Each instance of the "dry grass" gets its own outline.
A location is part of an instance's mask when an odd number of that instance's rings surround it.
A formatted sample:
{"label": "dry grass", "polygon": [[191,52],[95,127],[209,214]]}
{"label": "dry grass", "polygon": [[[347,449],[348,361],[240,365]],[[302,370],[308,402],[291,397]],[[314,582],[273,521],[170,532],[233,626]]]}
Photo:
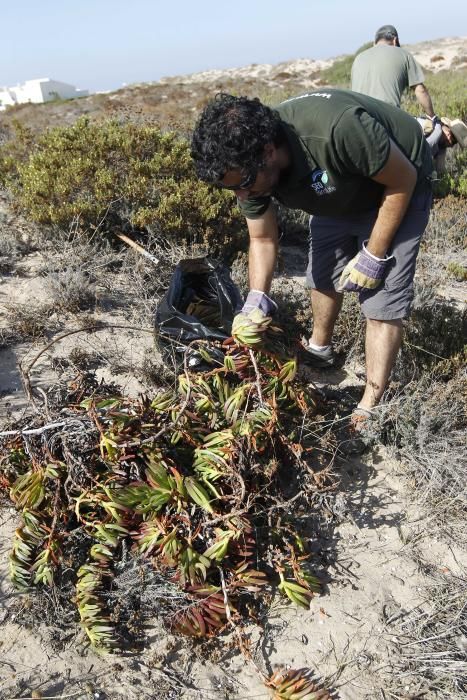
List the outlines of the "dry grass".
{"label": "dry grass", "polygon": [[155,257],[159,262],[155,264],[131,249],[126,249],[121,269],[119,285],[127,300],[125,315],[130,323],[140,324],[145,327],[153,326],[156,307],[169,285],[175,267],[183,259],[203,256],[210,253],[204,246],[195,246],[189,243],[183,244],[176,243],[156,232],[150,230],[145,240],[141,242],[145,249]]}
{"label": "dry grass", "polygon": [[426,587],[424,603],[400,617],[396,625],[396,633],[393,639],[398,649],[396,664],[398,668],[398,679],[402,689],[406,684],[408,679],[418,682],[419,694],[415,697],[459,699],[465,697],[467,690],[467,586],[465,577],[443,574],[432,570]]}
{"label": "dry grass", "polygon": [[42,271],[48,292],[54,304],[62,311],[75,312],[91,308],[96,304],[98,294],[102,296],[113,289],[113,275],[120,267],[126,251],[121,251],[120,246],[113,247],[111,242],[97,234],[91,235],[80,233],[72,228],[68,233],[57,231],[44,241],[43,253],[44,263]]}
{"label": "dry grass", "polygon": [[6,329],[0,329],[0,343],[4,346],[28,340],[35,340],[44,336],[48,330],[50,331],[57,327],[57,321],[53,317],[53,306],[47,303],[35,305],[31,303],[10,303],[5,305],[6,315]]}
{"label": "dry grass", "polygon": [[466,223],[467,217],[467,207],[465,202],[461,199],[452,195],[448,196],[435,202],[431,214],[429,224],[424,235],[422,246],[422,251],[430,254],[437,253],[445,253],[447,248],[451,251],[459,251],[465,248],[467,241]]}
{"label": "dry grass", "polygon": [[465,279],[467,263],[467,205],[462,199],[449,195],[443,199],[435,202],[430,218],[429,224],[422,240],[421,249],[417,266],[417,277],[423,286],[433,287],[432,296],[436,297],[436,289],[445,288],[448,280],[461,281]]}
{"label": "dry grass", "polygon": [[28,236],[24,236],[22,231],[15,228],[5,222],[0,221],[0,274],[5,275],[14,271],[17,264],[25,255],[34,249],[34,245]]}
{"label": "dry grass", "polygon": [[46,277],[46,287],[49,297],[56,308],[65,311],[75,312],[92,308],[96,299],[96,289],[90,277],[82,270],[70,267],[62,272],[55,272],[49,273]]}
{"label": "dry grass", "polygon": [[429,372],[436,367],[438,374],[444,374],[445,378],[451,377],[456,368],[462,364],[465,350],[464,344],[467,328],[467,314],[465,308],[460,309],[450,302],[437,297],[433,285],[417,285],[412,315],[406,324],[404,341],[402,350],[395,367],[394,378],[400,383],[406,384],[412,380],[421,378],[425,372]]}
{"label": "dry grass", "polygon": [[136,610],[141,611],[141,620],[148,620],[159,617],[162,613],[173,612],[190,603],[189,597],[180,588],[177,584],[171,582],[153,567],[152,563],[141,557],[124,558],[116,566],[116,572],[109,595],[109,601],[112,609],[119,608],[116,612],[122,619],[127,619]]}
{"label": "dry grass", "polygon": [[409,476],[408,483],[414,496],[418,502],[436,514],[436,534],[453,538],[460,545],[467,545],[467,534],[465,530],[465,518],[467,514],[467,454],[465,437],[467,424],[467,378],[463,370],[459,369],[448,383],[434,374],[426,374],[422,379],[412,382],[382,408],[381,415],[383,439],[397,454]]}

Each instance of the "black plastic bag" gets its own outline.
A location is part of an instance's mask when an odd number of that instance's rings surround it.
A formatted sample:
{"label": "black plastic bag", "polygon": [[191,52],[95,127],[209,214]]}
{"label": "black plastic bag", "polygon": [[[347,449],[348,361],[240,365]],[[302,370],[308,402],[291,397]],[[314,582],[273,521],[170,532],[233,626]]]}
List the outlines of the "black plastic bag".
{"label": "black plastic bag", "polygon": [[[160,348],[164,355],[179,357],[186,352],[186,348],[193,340],[223,341],[231,335],[232,322],[235,315],[241,308],[243,303],[239,290],[231,278],[229,268],[215,259],[208,257],[181,260],[175,268],[169,288],[158,306],[155,316],[156,337]],[[196,351],[190,349],[188,363],[191,368],[202,364],[203,360]],[[220,351],[208,346],[207,350],[212,357],[224,357]]]}

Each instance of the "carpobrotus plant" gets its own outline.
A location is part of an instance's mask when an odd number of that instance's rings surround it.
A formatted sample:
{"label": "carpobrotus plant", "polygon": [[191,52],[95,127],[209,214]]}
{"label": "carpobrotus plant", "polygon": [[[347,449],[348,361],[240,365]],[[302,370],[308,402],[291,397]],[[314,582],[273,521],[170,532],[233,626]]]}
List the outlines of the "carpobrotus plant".
{"label": "carpobrotus plant", "polygon": [[[296,604],[307,608],[321,585],[308,566],[307,534],[300,531],[298,515],[310,512],[315,494],[331,483],[327,465],[317,463],[315,448],[302,439],[303,427],[316,413],[316,398],[297,384],[295,360],[240,347],[230,340],[224,344],[225,361],[221,364],[204,355],[211,368],[195,375],[186,366],[179,376],[176,389],[138,400],[98,392],[86,397],[75,387],[75,400],[68,404],[62,424],[38,431],[37,438],[17,436],[3,447],[0,468],[11,499],[21,514],[22,521],[16,533],[10,560],[11,579],[18,589],[58,585],[64,563],[75,570],[76,602],[82,626],[94,647],[108,652],[125,644],[125,630],[111,618],[109,591],[122,551],[147,560],[161,576],[181,590],[178,604],[160,611],[166,626],[174,632],[195,637],[213,636],[247,614],[251,606],[269,602],[275,588]],[[87,549],[80,561],[73,559],[67,549],[69,537],[81,529]]]}

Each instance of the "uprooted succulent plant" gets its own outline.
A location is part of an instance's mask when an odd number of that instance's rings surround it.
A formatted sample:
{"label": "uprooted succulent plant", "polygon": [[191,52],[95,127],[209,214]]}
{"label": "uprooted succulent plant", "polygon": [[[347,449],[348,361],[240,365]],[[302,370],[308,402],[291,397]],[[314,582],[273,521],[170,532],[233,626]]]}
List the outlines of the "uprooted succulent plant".
{"label": "uprooted succulent plant", "polygon": [[[77,607],[82,625],[93,646],[106,652],[120,647],[122,630],[112,621],[107,594],[123,548],[150,561],[156,570],[184,593],[179,608],[165,613],[165,623],[172,631],[196,637],[213,636],[246,613],[245,600],[267,599],[273,586],[298,605],[307,607],[320,584],[305,568],[307,558],[302,539],[294,531],[293,513],[282,507],[281,523],[269,533],[267,512],[281,509],[280,501],[294,496],[294,507],[309,507],[315,493],[328,477],[325,467],[320,473],[306,461],[313,450],[298,437],[304,420],[311,420],[316,408],[316,398],[296,382],[296,360],[280,358],[264,350],[255,352],[253,363],[249,350],[227,340],[223,365],[213,360],[209,370],[195,375],[186,369],[178,377],[178,390],[159,392],[152,400],[95,394],[66,408],[87,439],[88,447],[82,454],[75,435],[76,451],[56,432],[53,450],[39,440],[33,454],[24,449],[21,438],[14,438],[0,454],[0,472],[10,489],[10,498],[22,514],[22,523],[16,533],[10,564],[12,582],[23,591],[35,585],[55,585],[66,557],[68,567],[75,565]],[[82,527],[90,543],[85,561],[71,563],[67,554],[68,533]]]}

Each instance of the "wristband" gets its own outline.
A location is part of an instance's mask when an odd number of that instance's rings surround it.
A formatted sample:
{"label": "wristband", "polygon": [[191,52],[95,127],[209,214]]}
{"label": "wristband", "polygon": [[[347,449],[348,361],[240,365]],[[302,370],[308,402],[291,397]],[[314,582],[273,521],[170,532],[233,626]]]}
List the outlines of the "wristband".
{"label": "wristband", "polygon": [[393,255],[388,256],[387,253],[384,258],[381,258],[376,256],[367,250],[367,245],[365,245],[369,242],[369,238],[368,240],[364,242],[362,247],[366,254],[372,258],[373,259],[379,262],[385,262],[393,258],[395,256]]}

